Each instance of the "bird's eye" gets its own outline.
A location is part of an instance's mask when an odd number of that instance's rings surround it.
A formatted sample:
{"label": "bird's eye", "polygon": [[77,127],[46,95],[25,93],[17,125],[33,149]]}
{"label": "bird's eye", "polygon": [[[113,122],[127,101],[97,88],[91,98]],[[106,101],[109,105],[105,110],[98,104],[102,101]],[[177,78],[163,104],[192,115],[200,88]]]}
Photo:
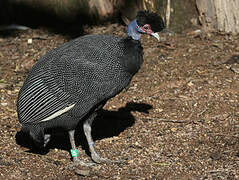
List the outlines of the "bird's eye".
{"label": "bird's eye", "polygon": [[144,30],[147,31],[151,29],[150,25],[149,24],[145,24],[143,27]]}

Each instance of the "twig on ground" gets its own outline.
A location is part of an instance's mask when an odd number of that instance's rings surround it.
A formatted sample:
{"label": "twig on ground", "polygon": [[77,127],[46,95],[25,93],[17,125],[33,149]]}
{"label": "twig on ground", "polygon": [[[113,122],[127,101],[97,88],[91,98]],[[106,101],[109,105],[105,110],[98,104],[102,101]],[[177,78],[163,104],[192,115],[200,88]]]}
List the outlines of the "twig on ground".
{"label": "twig on ground", "polygon": [[219,168],[221,169],[217,169],[206,171],[209,173],[214,173],[227,172],[232,172],[232,171],[231,167],[229,170],[229,168],[225,169],[223,168]]}
{"label": "twig on ground", "polygon": [[161,118],[153,118],[147,117],[149,118],[143,118],[143,121],[156,120],[161,122],[165,122],[178,123],[188,123],[191,121],[187,120],[175,120],[171,119],[173,120]]}
{"label": "twig on ground", "polygon": [[198,117],[200,116],[208,110],[208,108],[205,108],[204,110],[197,114],[197,118]]}
{"label": "twig on ground", "polygon": [[239,136],[235,135],[228,134],[214,133],[209,133],[215,136],[226,136],[230,137],[239,138]]}

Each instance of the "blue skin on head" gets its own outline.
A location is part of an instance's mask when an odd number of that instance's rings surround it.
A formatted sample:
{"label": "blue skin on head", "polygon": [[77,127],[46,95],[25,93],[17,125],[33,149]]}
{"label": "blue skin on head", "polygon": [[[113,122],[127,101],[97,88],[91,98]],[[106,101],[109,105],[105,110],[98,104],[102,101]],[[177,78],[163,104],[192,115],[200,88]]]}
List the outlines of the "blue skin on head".
{"label": "blue skin on head", "polygon": [[140,40],[141,36],[140,32],[141,33],[145,33],[145,32],[141,30],[141,29],[138,25],[136,21],[136,19],[132,21],[128,26],[128,36],[132,37],[134,40]]}

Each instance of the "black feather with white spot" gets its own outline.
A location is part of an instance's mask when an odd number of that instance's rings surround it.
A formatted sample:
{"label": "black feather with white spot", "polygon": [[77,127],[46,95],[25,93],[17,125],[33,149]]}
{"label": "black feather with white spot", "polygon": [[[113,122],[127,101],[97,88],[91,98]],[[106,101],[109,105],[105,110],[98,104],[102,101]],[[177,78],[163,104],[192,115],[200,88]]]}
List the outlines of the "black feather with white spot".
{"label": "black feather with white spot", "polygon": [[[76,39],[64,44],[60,47],[53,50],[40,58],[29,73],[19,93],[17,104],[17,109],[19,120],[22,125],[22,130],[28,133],[39,147],[44,147],[50,139],[45,134],[50,129],[58,128],[66,130],[70,132],[75,129],[79,121],[86,120],[85,127],[89,128],[98,109],[102,107],[108,100],[119,93],[128,86],[134,74],[138,72],[143,62],[143,50],[139,40],[134,40],[130,32],[134,33],[135,37],[140,38],[140,32],[136,29],[144,23],[151,23],[154,30],[161,31],[164,25],[161,21],[161,17],[145,12],[139,12],[137,16],[137,23],[132,23],[130,28],[129,37],[123,38],[107,35],[87,35]],[[96,153],[92,146],[92,142],[88,142],[92,153]],[[87,140],[92,137],[86,132]],[[71,142],[74,147],[74,142]]]}

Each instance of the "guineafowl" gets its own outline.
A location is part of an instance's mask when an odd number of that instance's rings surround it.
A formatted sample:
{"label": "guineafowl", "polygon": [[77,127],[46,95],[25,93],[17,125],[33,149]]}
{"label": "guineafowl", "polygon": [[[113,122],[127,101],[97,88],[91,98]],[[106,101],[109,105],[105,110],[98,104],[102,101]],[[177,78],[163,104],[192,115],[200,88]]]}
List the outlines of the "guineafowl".
{"label": "guineafowl", "polygon": [[155,13],[151,13],[147,11],[138,11],[136,19],[131,22],[128,27],[128,36],[125,38],[116,37],[111,35],[86,35],[73,40],[64,44],[60,47],[50,51],[46,55],[42,56],[29,72],[23,85],[19,92],[17,104],[18,119],[22,126],[22,131],[28,134],[34,142],[37,147],[44,148],[50,140],[51,136],[48,129],[61,129],[68,132],[70,141],[72,147],[71,152],[73,158],[73,162],[83,165],[89,165],[79,160],[74,137],[75,130],[79,122],[83,120],[83,128],[89,147],[92,160],[97,163],[106,162],[110,162],[110,160],[100,157],[95,148],[91,133],[91,126],[93,121],[97,114],[97,111],[102,108],[109,99],[115,96],[128,86],[132,78],[139,70],[143,62],[143,49],[140,42],[141,34],[147,34],[159,39],[157,32],[161,31],[165,26],[161,17]]}

